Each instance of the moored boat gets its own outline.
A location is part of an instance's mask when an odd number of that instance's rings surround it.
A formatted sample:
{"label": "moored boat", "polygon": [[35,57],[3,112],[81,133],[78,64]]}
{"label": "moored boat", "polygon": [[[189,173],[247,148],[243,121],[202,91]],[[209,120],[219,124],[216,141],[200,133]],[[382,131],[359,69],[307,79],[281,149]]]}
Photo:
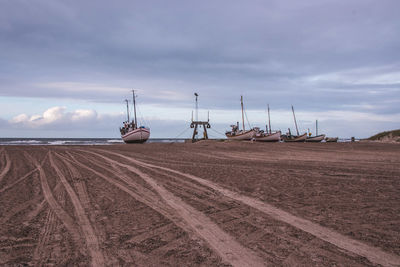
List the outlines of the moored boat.
{"label": "moored boat", "polygon": [[150,129],[146,127],[142,126],[138,127],[140,128],[133,129],[127,132],[126,134],[122,135],[121,136],[121,137],[125,143],[143,143],[147,141],[150,135]]}
{"label": "moored boat", "polygon": [[311,136],[311,132],[309,137],[308,135],[306,141],[307,142],[320,142],[324,140],[325,138],[325,134],[318,135],[318,120],[316,120],[316,134],[315,136]]}
{"label": "moored boat", "polygon": [[236,125],[231,125],[232,130],[225,133],[226,137],[230,140],[252,140],[255,136],[256,133],[254,129],[246,130],[248,131],[245,130],[244,119],[243,97],[244,96],[241,96],[241,100],[242,118],[242,125],[243,129],[241,130],[239,130],[239,125],[238,121]]}
{"label": "moored boat", "polygon": [[297,135],[292,135],[289,127],[288,132],[286,135],[282,135],[282,138],[284,142],[303,142],[305,141],[307,137],[307,133],[305,133],[301,135],[299,133],[298,126],[297,128],[297,123],[296,119],[293,105],[292,104],[292,109],[294,121],[296,129]]}
{"label": "moored boat", "polygon": [[225,134],[228,139],[233,140],[251,140],[255,137],[256,133],[255,133],[254,129],[245,131],[241,130],[238,130],[237,126],[235,125],[231,125],[232,129],[232,131],[227,131]]}
{"label": "moored boat", "polygon": [[311,136],[307,137],[305,141],[308,142],[320,142],[324,140],[325,138],[325,134],[321,134],[323,135]]}
{"label": "moored boat", "polygon": [[338,141],[338,137],[326,137],[325,140],[327,142],[337,142]]}
{"label": "moored boat", "polygon": [[130,121],[129,116],[129,107],[128,100],[125,100],[127,105],[127,121],[123,123],[123,127],[120,127],[121,138],[122,138],[125,143],[143,143],[147,141],[150,136],[150,130],[148,127],[142,126],[138,126],[137,121],[136,113],[136,109],[135,94],[133,89],[132,91],[133,95],[134,115],[134,120]]}
{"label": "moored boat", "polygon": [[272,132],[271,127],[270,117],[270,113],[269,104],[268,105],[268,125],[266,125],[266,131],[261,130],[257,127],[254,128],[255,132],[256,130],[255,139],[256,141],[269,142],[279,142],[281,139],[281,131],[278,131]]}
{"label": "moored boat", "polygon": [[307,133],[305,133],[302,135],[291,135],[290,133],[286,135],[282,135],[282,138],[284,142],[304,142],[307,138]]}
{"label": "moored boat", "polygon": [[257,132],[255,135],[255,139],[256,141],[271,142],[279,142],[281,139],[281,131],[279,131],[271,133],[263,132]]}

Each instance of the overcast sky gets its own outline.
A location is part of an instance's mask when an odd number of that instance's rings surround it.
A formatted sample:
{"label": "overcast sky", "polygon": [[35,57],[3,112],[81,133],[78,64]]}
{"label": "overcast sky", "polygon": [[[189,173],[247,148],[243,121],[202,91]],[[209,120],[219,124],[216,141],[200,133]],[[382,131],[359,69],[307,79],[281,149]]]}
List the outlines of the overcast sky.
{"label": "overcast sky", "polygon": [[218,137],[233,124],[241,120],[240,95],[244,96],[246,112],[250,126],[265,127],[267,103],[271,109],[272,128],[286,132],[288,127],[295,129],[290,105],[294,105],[300,130],[315,132],[315,120],[319,120],[319,133],[342,137],[367,137],[381,131],[400,128],[400,0],[373,0],[241,1],[106,1],[0,0],[0,137],[119,137],[118,128],[126,116],[124,98],[131,99],[131,89],[137,90],[140,121],[151,127],[151,137],[186,137],[190,135],[189,124],[194,104],[194,92],[199,93],[200,119],[206,119],[209,109],[213,137]]}

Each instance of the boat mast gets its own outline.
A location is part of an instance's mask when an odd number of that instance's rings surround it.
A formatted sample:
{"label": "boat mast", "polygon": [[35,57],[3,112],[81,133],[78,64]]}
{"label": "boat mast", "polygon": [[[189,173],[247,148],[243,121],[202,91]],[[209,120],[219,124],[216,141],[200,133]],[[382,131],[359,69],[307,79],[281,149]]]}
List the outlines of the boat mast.
{"label": "boat mast", "polygon": [[269,133],[271,134],[272,133],[271,130],[270,116],[270,112],[269,103],[268,105],[268,113],[269,127]]}
{"label": "boat mast", "polygon": [[294,120],[296,128],[297,134],[299,137],[299,133],[298,129],[295,115],[293,105],[292,106],[292,110],[294,118]]}
{"label": "boat mast", "polygon": [[127,120],[128,124],[130,119],[129,118],[129,108],[128,101],[129,100],[125,99],[127,107]]}
{"label": "boat mast", "polygon": [[241,102],[242,116],[242,121],[243,131],[245,131],[244,116],[243,101],[243,96],[241,96]]}
{"label": "boat mast", "polygon": [[195,120],[198,121],[198,94],[196,93],[194,93],[195,97]]}
{"label": "boat mast", "polygon": [[134,127],[136,130],[137,126],[137,122],[136,111],[135,98],[135,94],[134,90],[132,90],[133,96],[134,113],[134,123],[135,125]]}
{"label": "boat mast", "polygon": [[318,136],[318,120],[316,120],[316,136]]}

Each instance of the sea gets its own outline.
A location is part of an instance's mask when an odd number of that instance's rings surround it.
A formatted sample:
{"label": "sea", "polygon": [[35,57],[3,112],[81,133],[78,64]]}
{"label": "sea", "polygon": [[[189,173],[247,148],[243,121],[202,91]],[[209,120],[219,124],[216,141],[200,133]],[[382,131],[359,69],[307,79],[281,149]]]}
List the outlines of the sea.
{"label": "sea", "polygon": [[[120,138],[0,138],[0,145],[103,145],[124,144],[123,140]],[[145,143],[183,143],[187,139],[169,138],[154,138],[149,140]]]}

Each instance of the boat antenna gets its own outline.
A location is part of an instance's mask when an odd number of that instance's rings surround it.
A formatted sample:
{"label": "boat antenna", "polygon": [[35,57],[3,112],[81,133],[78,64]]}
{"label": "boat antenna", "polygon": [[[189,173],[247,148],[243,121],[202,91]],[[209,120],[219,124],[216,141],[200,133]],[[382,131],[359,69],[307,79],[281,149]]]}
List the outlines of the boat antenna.
{"label": "boat antenna", "polygon": [[294,118],[294,120],[296,128],[297,134],[299,137],[299,133],[298,129],[295,115],[293,105],[292,106],[292,110]]}
{"label": "boat antenna", "polygon": [[127,120],[128,124],[130,119],[129,118],[129,108],[128,101],[126,98],[125,100],[127,108]]}
{"label": "boat antenna", "polygon": [[137,122],[136,111],[135,96],[135,91],[133,90],[132,89],[133,97],[134,113],[134,123],[135,125],[134,127],[136,130],[137,126]]}
{"label": "boat antenna", "polygon": [[243,100],[243,97],[241,94],[241,103],[242,117],[242,121],[243,131],[245,131],[244,116]]}
{"label": "boat antenna", "polygon": [[268,113],[269,127],[269,132],[271,135],[271,127],[270,116],[270,112],[269,103],[268,106]]}
{"label": "boat antenna", "polygon": [[195,97],[195,112],[196,110],[195,116],[195,120],[198,121],[198,94],[196,93],[194,93]]}

